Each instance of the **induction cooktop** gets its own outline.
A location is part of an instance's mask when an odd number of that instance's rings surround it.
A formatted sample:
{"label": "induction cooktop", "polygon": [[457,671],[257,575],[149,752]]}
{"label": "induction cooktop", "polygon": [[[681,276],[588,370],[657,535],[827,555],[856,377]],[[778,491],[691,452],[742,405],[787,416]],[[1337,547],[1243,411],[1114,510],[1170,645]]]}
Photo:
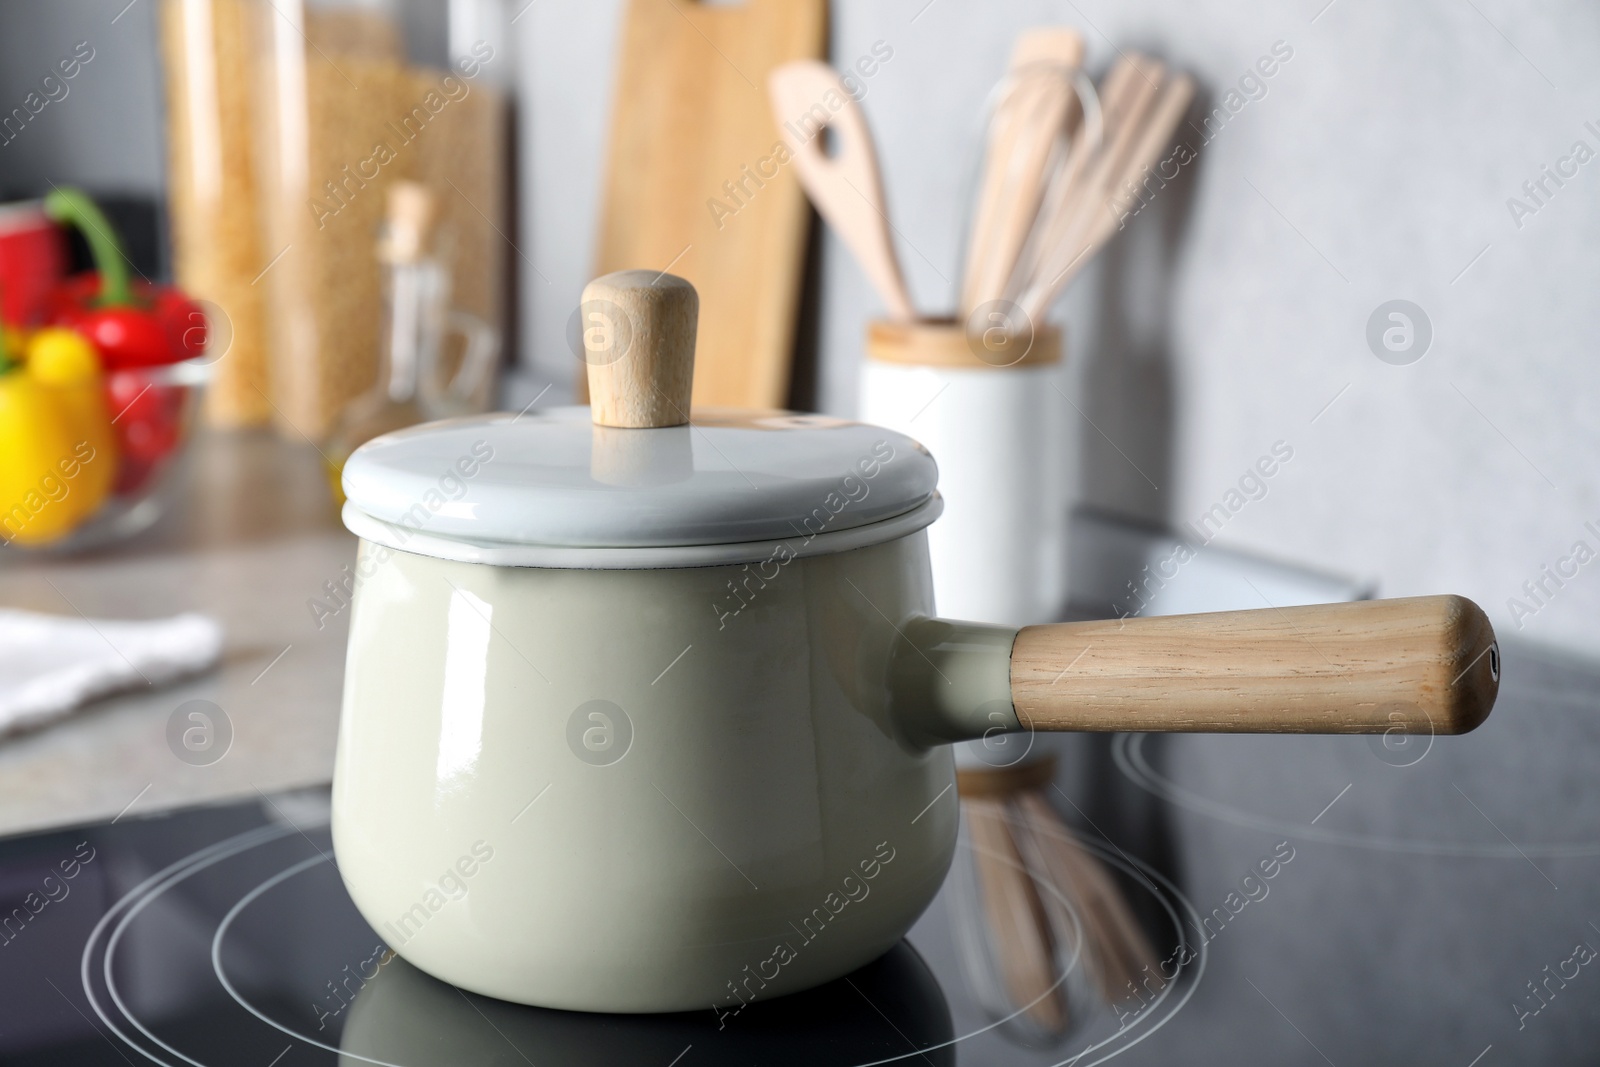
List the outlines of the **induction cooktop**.
{"label": "induction cooktop", "polygon": [[[1182,1009],[1204,964],[1204,946],[1136,1015],[1079,998],[1070,1036],[1033,1049],[1004,1016],[978,1009],[949,945],[949,917],[936,905],[909,939],[853,975],[805,993],[726,1012],[625,1016],[549,1010],[505,1003],[454,988],[410,966],[362,919],[342,886],[330,844],[327,792],[313,790],[0,842],[0,899],[10,917],[0,924],[0,1060],[7,1064],[139,1064],[284,1067],[329,1064],[441,1067],[469,1064],[640,1064],[681,1067],[721,1064],[803,1064],[819,1067],[893,1063],[1102,1062],[1159,1029]],[[1176,948],[1188,943],[1192,915],[1164,877],[1119,849],[1088,847],[1116,876],[1149,926],[1153,943]]]}
{"label": "induction cooktop", "polygon": [[[971,901],[959,892],[975,856],[964,829],[951,878],[905,940],[867,968],[821,988],[723,1016],[712,1010],[655,1016],[594,1015],[517,1006],[458,990],[409,967],[360,916],[343,889],[329,839],[327,790],[311,790],[0,840],[0,1065],[242,1065],[246,1067],[641,1064],[651,1067],[774,1064],[1082,1065],[1099,1064],[1443,1064],[1455,1067],[1600,1063],[1600,714],[1600,668],[1505,640],[1505,679],[1494,715],[1475,733],[1458,738],[1093,735],[1037,737],[1061,767],[1046,796],[1125,900],[1157,959],[1176,962],[1173,981],[1106,1001],[1088,994],[1078,960],[1068,960],[1070,1026],[1047,1041],[987,999],[971,964]],[[1055,894],[1076,922],[1082,907]],[[572,922],[604,923],[606,915],[574,915]]]}

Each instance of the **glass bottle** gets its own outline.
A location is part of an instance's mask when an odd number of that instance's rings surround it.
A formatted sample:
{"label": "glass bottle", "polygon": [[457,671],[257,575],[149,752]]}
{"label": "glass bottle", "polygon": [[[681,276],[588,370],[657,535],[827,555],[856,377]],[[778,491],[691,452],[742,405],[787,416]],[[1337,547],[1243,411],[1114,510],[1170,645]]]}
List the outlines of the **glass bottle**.
{"label": "glass bottle", "polygon": [[[376,385],[352,401],[339,416],[322,453],[335,500],[342,505],[344,498],[340,481],[344,462],[354,450],[372,438],[428,420],[471,412],[498,353],[498,333],[477,317],[451,310],[451,277],[436,224],[436,197],[425,185],[401,180],[388,189],[387,222],[376,255],[383,268],[383,309]],[[453,331],[463,334],[466,343],[456,373],[447,381],[440,380],[445,338]]]}

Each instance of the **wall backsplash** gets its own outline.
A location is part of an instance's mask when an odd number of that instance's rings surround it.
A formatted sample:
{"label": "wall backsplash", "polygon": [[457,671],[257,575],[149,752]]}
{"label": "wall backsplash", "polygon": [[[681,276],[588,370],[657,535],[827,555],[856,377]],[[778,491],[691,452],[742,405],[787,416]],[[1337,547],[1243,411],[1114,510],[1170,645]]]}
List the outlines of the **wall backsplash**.
{"label": "wall backsplash", "polygon": [[[1185,134],[1192,151],[1056,311],[1069,332],[1062,415],[1076,431],[1078,500],[1177,527],[1205,515],[1277,441],[1294,449],[1265,494],[1230,516],[1215,542],[1372,578],[1384,596],[1456,590],[1481,602],[1502,632],[1590,652],[1600,637],[1600,433],[1600,300],[1600,164],[1600,8],[1570,0],[1537,11],[1502,0],[1424,0],[1416,4],[1123,2],[979,4],[965,0],[833,4],[832,55],[857,57],[881,40],[894,49],[862,104],[876,136],[902,259],[914,297],[930,312],[952,304],[984,95],[1000,75],[1014,35],[1025,26],[1064,21],[1085,29],[1093,71],[1106,68],[1117,46],[1137,47],[1196,75],[1202,92]],[[563,334],[590,268],[619,0],[506,0],[515,22],[523,145],[524,367],[564,391],[576,371]],[[0,15],[0,90],[19,101],[39,75],[28,63],[89,38],[97,56],[61,102],[0,151],[7,190],[59,174],[91,186],[146,190],[159,183],[159,93],[149,7],[73,0],[52,6],[8,5]],[[853,414],[864,322],[880,308],[852,261],[830,234],[823,239],[816,394],[827,412]]]}
{"label": "wall backsplash", "polygon": [[[1576,564],[1577,541],[1599,545],[1600,469],[1600,375],[1593,355],[1600,335],[1599,168],[1579,161],[1599,149],[1600,10],[1571,1],[1537,14],[1508,3],[1270,4],[1132,2],[975,4],[956,0],[833,5],[832,55],[854,56],[881,39],[896,50],[863,104],[878,143],[899,249],[915,299],[929,311],[951,305],[983,101],[1020,28],[1059,20],[1084,28],[1095,72],[1133,45],[1195,74],[1202,93],[1184,133],[1195,157],[1148,200],[1110,251],[1058,308],[1069,337],[1063,417],[1077,428],[1079,500],[1174,525],[1198,520],[1275,441],[1295,450],[1264,496],[1232,516],[1216,542],[1343,570],[1394,596],[1453,590],[1480,600],[1502,631],[1592,652],[1600,638],[1600,568]],[[605,65],[618,5],[542,0],[520,20],[532,164],[531,254],[549,283],[530,277],[539,370],[568,380],[560,330],[585,274],[605,100]],[[827,412],[853,414],[864,321],[881,309],[853,262],[831,235],[825,237],[818,395]],[[1409,352],[1388,349],[1405,345],[1408,326],[1381,313],[1372,346],[1368,320],[1395,299],[1414,303]]]}

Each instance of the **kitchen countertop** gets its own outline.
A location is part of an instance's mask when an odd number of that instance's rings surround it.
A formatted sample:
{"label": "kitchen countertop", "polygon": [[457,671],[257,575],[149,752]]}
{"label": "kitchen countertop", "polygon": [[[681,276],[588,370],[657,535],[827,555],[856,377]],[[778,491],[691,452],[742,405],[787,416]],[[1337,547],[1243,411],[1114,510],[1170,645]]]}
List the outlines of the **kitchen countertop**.
{"label": "kitchen countertop", "polygon": [[[138,537],[105,549],[68,557],[0,557],[0,606],[95,618],[151,618],[198,610],[219,619],[226,635],[220,668],[174,685],[105,698],[55,724],[0,741],[0,835],[274,791],[330,780],[347,628],[346,610],[323,618],[320,630],[309,603],[354,560],[355,538],[340,525],[317,454],[308,444],[288,442],[262,432],[203,433],[192,451],[187,489],[171,513]],[[232,744],[223,757],[207,767],[185,764],[167,745],[167,723],[180,704],[199,698],[220,707],[234,730]]]}

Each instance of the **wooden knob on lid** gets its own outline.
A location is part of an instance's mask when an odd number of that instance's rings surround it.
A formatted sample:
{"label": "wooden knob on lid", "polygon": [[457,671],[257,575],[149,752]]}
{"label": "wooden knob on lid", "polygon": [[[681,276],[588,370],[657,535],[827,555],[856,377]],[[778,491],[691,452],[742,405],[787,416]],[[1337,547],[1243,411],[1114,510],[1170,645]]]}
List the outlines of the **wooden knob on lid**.
{"label": "wooden knob on lid", "polygon": [[671,427],[689,423],[699,297],[691,284],[678,276],[646,270],[628,270],[605,275],[590,282],[583,291],[580,315],[593,422],[600,426],[627,428]]}

